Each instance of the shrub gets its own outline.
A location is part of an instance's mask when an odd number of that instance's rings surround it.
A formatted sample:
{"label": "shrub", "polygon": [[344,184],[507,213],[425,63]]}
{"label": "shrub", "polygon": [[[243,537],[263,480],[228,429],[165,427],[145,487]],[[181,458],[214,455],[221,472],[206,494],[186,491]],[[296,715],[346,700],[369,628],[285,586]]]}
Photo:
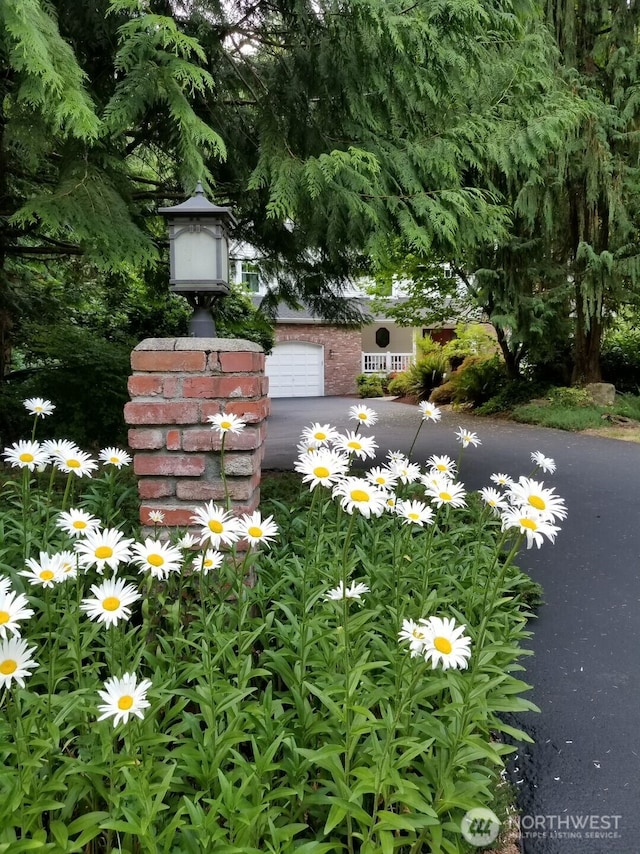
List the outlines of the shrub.
{"label": "shrub", "polygon": [[506,371],[503,360],[497,355],[489,357],[477,355],[479,356],[467,356],[459,368],[450,375],[449,380],[454,387],[454,394],[453,399],[455,403],[469,403],[476,407],[487,401],[497,393],[506,383]]}
{"label": "shrub", "polygon": [[453,402],[456,389],[454,383],[450,381],[447,381],[433,390],[429,398],[430,401],[435,404],[440,405],[448,404]]}
{"label": "shrub", "polygon": [[476,409],[476,413],[482,415],[490,415],[510,411],[516,406],[527,402],[535,398],[540,397],[548,391],[547,386],[525,379],[520,379],[507,382],[500,391]]}
{"label": "shrub", "polygon": [[428,399],[432,391],[441,384],[446,373],[449,368],[449,363],[441,348],[434,350],[411,365],[406,372],[407,393],[415,395],[421,400]]}
{"label": "shrub", "polygon": [[403,396],[409,393],[409,378],[407,372],[402,372],[397,374],[389,381],[388,386],[389,395]]}
{"label": "shrub", "polygon": [[571,407],[578,407],[593,406],[593,401],[590,394],[586,389],[578,387],[552,387],[548,392],[548,396],[552,403],[562,406]]}
{"label": "shrub", "polygon": [[640,331],[637,327],[635,321],[621,321],[618,327],[606,334],[602,346],[601,365],[603,380],[614,384],[619,392],[637,394],[640,390]]}
{"label": "shrub", "polygon": [[381,376],[376,374],[359,374],[356,378],[356,384],[358,393],[361,398],[368,398],[383,397],[384,391]]}

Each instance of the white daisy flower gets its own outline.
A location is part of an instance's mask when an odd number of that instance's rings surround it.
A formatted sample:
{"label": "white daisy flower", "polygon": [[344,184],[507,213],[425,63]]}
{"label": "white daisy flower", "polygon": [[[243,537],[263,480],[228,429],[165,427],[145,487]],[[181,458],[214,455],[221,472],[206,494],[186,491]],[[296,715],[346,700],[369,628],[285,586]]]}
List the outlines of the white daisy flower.
{"label": "white daisy flower", "polygon": [[50,588],[64,580],[62,565],[60,554],[49,555],[47,552],[40,551],[38,561],[34,558],[30,558],[26,560],[27,569],[18,573],[32,583],[46,588]]}
{"label": "white daisy flower", "polygon": [[470,638],[464,635],[466,626],[462,625],[456,628],[454,619],[450,618],[442,619],[434,616],[423,622],[425,629],[425,637],[423,653],[426,662],[430,661],[434,670],[440,662],[443,669],[453,668],[466,669],[471,653],[470,646]]}
{"label": "white daisy flower", "polygon": [[113,677],[106,680],[104,684],[104,690],[97,692],[104,703],[98,706],[98,711],[102,713],[96,720],[100,721],[110,717],[114,718],[113,724],[115,728],[119,722],[126,723],[132,714],[141,719],[144,717],[143,710],[151,706],[145,697],[152,684],[150,680],[145,679],[137,683],[136,673],[125,673],[121,678]]}
{"label": "white daisy flower", "polygon": [[68,456],[70,456],[79,450],[75,443],[65,439],[51,439],[49,440],[44,440],[42,446],[52,459]]}
{"label": "white daisy flower", "polygon": [[55,405],[49,401],[38,397],[34,397],[23,401],[24,406],[31,415],[44,418],[45,417],[52,414],[55,409]]}
{"label": "white daisy flower", "polygon": [[369,587],[363,583],[352,582],[351,585],[345,588],[344,584],[341,580],[337,586],[326,593],[324,599],[328,601],[334,601],[348,599],[353,599],[360,600],[363,594],[369,592]]}
{"label": "white daisy flower", "polygon": [[86,535],[90,531],[94,531],[100,527],[100,519],[83,510],[74,508],[70,508],[68,512],[63,512],[59,513],[55,524],[69,535],[74,538]]}
{"label": "white daisy flower", "polygon": [[427,634],[425,627],[427,621],[421,620],[417,622],[410,619],[403,619],[402,628],[399,634],[399,642],[409,641],[409,646],[411,657],[415,657],[424,653],[425,645]]}
{"label": "white daisy flower", "polygon": [[343,509],[352,515],[356,510],[366,517],[382,515],[386,507],[387,493],[371,484],[366,479],[355,477],[347,477],[338,483],[333,489],[333,496],[340,498]]}
{"label": "white daisy flower", "polygon": [[385,467],[372,467],[366,474],[366,478],[369,482],[382,489],[393,490],[397,486],[398,476],[391,468]]}
{"label": "white daisy flower", "polygon": [[466,428],[459,427],[456,436],[457,439],[462,445],[464,449],[470,445],[477,446],[481,444],[481,442],[476,433],[465,429]]}
{"label": "white daisy flower", "polygon": [[527,542],[527,548],[531,548],[535,544],[539,549],[542,545],[546,536],[553,543],[561,528],[551,524],[548,520],[543,519],[540,513],[532,508],[516,508],[505,511],[502,515],[502,529],[518,528],[521,533],[526,534]]}
{"label": "white daisy flower", "polygon": [[62,580],[68,580],[76,577],[78,572],[78,557],[73,551],[64,551],[57,554],[60,561]]}
{"label": "white daisy flower", "polygon": [[348,412],[350,420],[354,420],[367,427],[373,426],[378,420],[378,416],[375,411],[364,405],[355,405],[350,407]]}
{"label": "white daisy flower", "polygon": [[193,548],[199,544],[199,540],[195,536],[189,532],[186,532],[180,537],[176,543],[176,547],[185,550],[189,550]]}
{"label": "white daisy flower", "polygon": [[409,461],[408,457],[402,452],[398,450],[394,451],[387,451],[387,457],[389,460],[389,466],[392,468],[398,465],[407,465]]}
{"label": "white daisy flower", "polygon": [[321,444],[316,442],[306,442],[302,441],[297,444],[296,447],[299,459],[303,457],[307,454],[317,450],[321,447]]}
{"label": "white daisy flower", "polygon": [[84,476],[91,477],[91,472],[98,468],[98,463],[87,453],[76,448],[69,454],[59,454],[54,457],[54,463],[57,469],[65,473],[72,473],[81,478]]}
{"label": "white daisy flower", "polygon": [[246,421],[231,413],[218,413],[214,415],[208,416],[207,420],[211,425],[211,429],[215,430],[221,435],[228,433],[236,434],[242,432],[246,426]]}
{"label": "white daisy flower", "polygon": [[301,435],[301,441],[308,445],[313,445],[316,447],[327,444],[335,439],[338,434],[334,427],[328,424],[321,425],[318,421],[309,426],[304,429]]}
{"label": "white daisy flower", "polygon": [[80,608],[85,611],[90,619],[103,623],[108,626],[117,624],[118,620],[128,620],[131,615],[131,605],[142,598],[134,586],[126,583],[123,579],[116,577],[105,581],[98,585],[91,585],[90,589],[94,597],[83,599]]}
{"label": "white daisy flower", "polygon": [[422,502],[414,500],[403,500],[397,502],[395,508],[397,515],[401,517],[406,524],[414,524],[421,527],[432,523],[434,514],[432,508]]}
{"label": "white daisy flower", "polygon": [[428,458],[426,463],[430,470],[446,475],[451,478],[455,478],[457,471],[457,467],[455,461],[447,455],[435,455],[435,454]]}
{"label": "white daisy flower", "polygon": [[45,449],[36,441],[21,440],[12,444],[11,448],[6,448],[3,452],[6,462],[13,467],[26,468],[31,471],[46,465],[49,461],[49,455]]}
{"label": "white daisy flower", "polygon": [[490,480],[499,486],[506,487],[510,487],[514,483],[513,479],[509,476],[503,473],[495,473],[490,476]]}
{"label": "white daisy flower", "polygon": [[494,488],[490,487],[486,487],[479,490],[480,496],[484,503],[491,507],[496,512],[509,508],[508,505],[504,497],[504,495]]}
{"label": "white daisy flower", "polygon": [[25,640],[14,637],[0,641],[0,687],[9,686],[14,679],[20,687],[25,688],[24,678],[30,676],[29,670],[38,667],[37,663],[33,660],[32,655],[36,647],[28,647]]}
{"label": "white daisy flower", "polygon": [[465,494],[465,490],[463,485],[443,478],[438,484],[426,487],[427,494],[438,507],[445,505],[449,505],[455,508],[466,507]]}
{"label": "white daisy flower", "polygon": [[207,574],[217,569],[222,565],[224,558],[223,553],[212,549],[207,549],[202,553],[197,555],[193,564],[193,570]]}
{"label": "white daisy flower", "polygon": [[278,528],[273,519],[273,515],[263,519],[259,510],[249,514],[243,514],[239,521],[240,525],[240,534],[242,538],[248,541],[250,545],[256,545],[259,543],[268,543],[278,536]]}
{"label": "white daisy flower", "polygon": [[12,581],[8,576],[0,575],[0,595],[6,594],[11,588]]}
{"label": "white daisy flower", "polygon": [[553,474],[556,470],[556,464],[554,460],[543,455],[541,451],[536,451],[531,453],[531,459],[533,463],[545,473]]}
{"label": "white daisy flower", "polygon": [[418,405],[423,420],[430,420],[437,423],[442,418],[441,410],[433,404],[427,401],[421,401]]}
{"label": "white daisy flower", "polygon": [[114,466],[119,469],[130,464],[132,458],[126,451],[113,447],[108,447],[100,451],[99,458],[103,463]]}
{"label": "white daisy flower", "polygon": [[343,454],[325,447],[319,447],[299,458],[294,465],[294,469],[303,475],[302,481],[309,484],[312,491],[317,485],[331,486],[348,473],[349,465],[349,458]]}
{"label": "white daisy flower", "polygon": [[209,502],[202,508],[197,508],[191,518],[192,524],[201,526],[201,543],[208,541],[212,547],[218,549],[222,545],[233,545],[240,537],[239,524],[238,519],[222,507]]}
{"label": "white daisy flower", "polygon": [[348,454],[354,454],[361,459],[371,458],[375,458],[375,451],[378,446],[372,437],[361,436],[353,431],[349,431],[344,435],[337,435],[334,440],[335,447]]}
{"label": "white daisy flower", "polygon": [[131,560],[140,567],[139,572],[148,572],[155,578],[166,579],[171,572],[179,572],[181,568],[183,559],[182,552],[176,547],[164,542],[147,537],[143,543],[134,543],[131,547],[132,556]]}
{"label": "white daisy flower", "polygon": [[20,632],[19,621],[28,620],[34,613],[33,609],[28,607],[29,601],[25,595],[11,590],[0,592],[0,635],[3,639],[7,638],[8,631],[14,636],[20,636]]}
{"label": "white daisy flower", "polygon": [[131,547],[133,540],[125,537],[118,529],[107,528],[107,529],[89,531],[83,539],[75,543],[75,549],[79,556],[80,564],[86,567],[94,566],[99,574],[103,573],[105,565],[116,572],[120,563],[128,562],[131,556]]}
{"label": "white daisy flower", "polygon": [[421,475],[420,467],[416,463],[411,463],[405,460],[404,462],[392,463],[392,472],[400,479],[403,484],[408,484],[413,483],[419,479]]}
{"label": "white daisy flower", "polygon": [[543,483],[535,481],[526,477],[520,477],[519,482],[511,485],[508,494],[512,504],[532,508],[540,513],[542,518],[552,521],[559,519],[565,519],[567,515],[564,499],[556,496],[554,488],[545,488]]}
{"label": "white daisy flower", "polygon": [[149,521],[155,524],[161,524],[164,522],[165,516],[163,512],[158,510],[151,510],[148,514]]}

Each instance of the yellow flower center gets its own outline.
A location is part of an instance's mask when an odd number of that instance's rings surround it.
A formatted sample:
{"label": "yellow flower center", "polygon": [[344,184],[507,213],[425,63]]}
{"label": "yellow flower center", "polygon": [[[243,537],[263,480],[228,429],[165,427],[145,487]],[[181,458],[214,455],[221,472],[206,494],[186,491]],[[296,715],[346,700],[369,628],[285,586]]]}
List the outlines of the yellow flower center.
{"label": "yellow flower center", "polygon": [[444,472],[447,471],[447,466],[441,463],[436,466],[437,470]]}
{"label": "yellow flower center", "polygon": [[216,520],[211,520],[208,524],[209,529],[216,534],[221,534],[224,530],[224,526],[220,521]]}
{"label": "yellow flower center", "polygon": [[53,579],[54,577],[54,572],[50,570],[46,569],[48,570],[43,570],[41,571],[39,576],[41,580],[45,581],[49,581]]}
{"label": "yellow flower center", "polygon": [[452,495],[445,491],[439,492],[439,496],[443,501],[447,502],[452,500]]}
{"label": "yellow flower center", "polygon": [[31,453],[25,452],[21,454],[20,454],[19,458],[20,462],[27,464],[32,462],[34,461],[34,457]]}
{"label": "yellow flower center", "polygon": [[313,473],[316,477],[320,478],[324,478],[329,477],[330,473],[329,469],[324,466],[318,466],[313,469]]}
{"label": "yellow flower center", "polygon": [[0,625],[5,624],[10,621],[10,614],[6,611],[0,611]]}
{"label": "yellow flower center", "polygon": [[384,477],[382,476],[378,476],[375,480],[376,483],[380,485],[384,485],[386,481]]}
{"label": "yellow flower center", "polygon": [[545,510],[546,504],[542,498],[535,495],[531,495],[528,500],[529,504],[538,510]]}
{"label": "yellow flower center", "polygon": [[325,433],[321,431],[314,433],[314,438],[318,441],[322,441],[326,440],[327,437]]}
{"label": "yellow flower center", "polygon": [[422,630],[418,628],[414,628],[412,631],[412,636],[417,639],[419,640],[423,640],[425,636],[423,631]]}
{"label": "yellow flower center", "polygon": [[165,561],[163,557],[159,554],[151,554],[147,556],[147,561],[151,566],[159,567],[163,565]]}
{"label": "yellow flower center", "polygon": [[113,549],[107,545],[103,545],[96,548],[95,553],[95,557],[98,559],[107,559],[113,556]]}
{"label": "yellow flower center", "polygon": [[419,514],[415,513],[416,512],[412,512],[408,514],[408,518],[414,521],[416,521],[420,519]]}
{"label": "yellow flower center", "polygon": [[81,464],[79,460],[78,460],[74,458],[67,460],[67,467],[72,468],[80,468]]}
{"label": "yellow flower center", "polygon": [[109,596],[104,599],[102,603],[104,610],[112,612],[117,610],[120,606],[120,601],[117,597],[113,596]]}
{"label": "yellow flower center", "polygon": [[535,520],[527,518],[521,518],[520,521],[521,526],[530,530],[535,531],[537,530],[538,526]]}
{"label": "yellow flower center", "polygon": [[82,530],[86,528],[87,527],[87,523],[83,520],[79,519],[72,521],[72,527],[78,530]]}
{"label": "yellow flower center", "polygon": [[354,450],[361,450],[362,448],[361,443],[355,440],[351,440],[353,441],[348,442],[348,447]]}
{"label": "yellow flower center", "polygon": [[124,711],[131,709],[134,701],[132,696],[128,695],[122,695],[118,700],[117,705],[119,710]]}
{"label": "yellow flower center", "polygon": [[446,655],[450,654],[453,648],[451,642],[446,638],[438,636],[439,637],[434,638],[433,644],[437,651]]}
{"label": "yellow flower center", "polygon": [[363,421],[366,421],[368,416],[367,415],[366,413],[358,413],[358,418]]}
{"label": "yellow flower center", "polygon": [[262,529],[256,526],[252,526],[247,529],[248,535],[253,538],[259,538],[263,536],[263,532]]}
{"label": "yellow flower center", "polygon": [[213,565],[213,561],[210,559],[204,559],[203,562],[203,567],[206,568],[211,568]]}
{"label": "yellow flower center", "polygon": [[351,500],[358,502],[366,502],[370,500],[370,496],[366,491],[359,489],[353,489],[350,494]]}
{"label": "yellow flower center", "polygon": [[4,659],[0,664],[0,673],[4,675],[10,675],[14,673],[17,669],[17,662],[12,659]]}
{"label": "yellow flower center", "polygon": [[232,424],[230,421],[226,420],[220,422],[220,428],[224,430],[228,430],[232,428]]}
{"label": "yellow flower center", "polygon": [[109,462],[113,464],[116,464],[120,462],[119,457],[115,456],[111,456],[109,459]]}

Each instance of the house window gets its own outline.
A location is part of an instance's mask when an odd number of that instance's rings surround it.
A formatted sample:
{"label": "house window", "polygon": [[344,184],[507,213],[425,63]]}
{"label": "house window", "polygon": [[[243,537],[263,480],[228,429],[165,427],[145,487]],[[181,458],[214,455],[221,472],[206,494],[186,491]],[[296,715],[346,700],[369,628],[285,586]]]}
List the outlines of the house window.
{"label": "house window", "polygon": [[249,292],[257,293],[260,288],[260,272],[258,267],[254,263],[242,261],[242,282]]}
{"label": "house window", "polygon": [[380,327],[380,328],[376,330],[375,336],[375,340],[378,347],[383,348],[388,347],[390,340],[390,334],[388,329],[384,327]]}

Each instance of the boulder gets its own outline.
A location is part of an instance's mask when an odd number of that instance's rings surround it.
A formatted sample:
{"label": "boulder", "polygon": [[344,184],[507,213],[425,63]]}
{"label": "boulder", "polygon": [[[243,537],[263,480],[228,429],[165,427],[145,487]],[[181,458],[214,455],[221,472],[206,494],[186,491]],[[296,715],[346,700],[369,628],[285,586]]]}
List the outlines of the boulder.
{"label": "boulder", "polygon": [[588,392],[592,399],[594,404],[600,406],[613,406],[615,399],[616,390],[614,385],[610,383],[604,383],[590,383],[585,386],[585,390]]}

